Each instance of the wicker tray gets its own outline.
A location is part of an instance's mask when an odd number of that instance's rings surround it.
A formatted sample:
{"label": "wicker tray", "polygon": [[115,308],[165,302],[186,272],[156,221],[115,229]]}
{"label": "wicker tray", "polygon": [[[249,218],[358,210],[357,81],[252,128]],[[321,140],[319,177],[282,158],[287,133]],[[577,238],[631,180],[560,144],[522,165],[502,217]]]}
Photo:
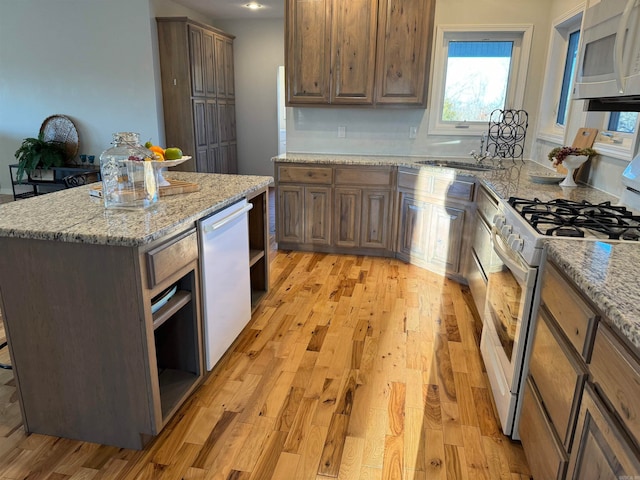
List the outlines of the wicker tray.
{"label": "wicker tray", "polygon": [[41,125],[40,131],[45,141],[56,141],[64,144],[67,154],[66,159],[67,163],[72,163],[78,153],[79,147],[79,142],[78,133],[72,121],[67,117],[63,115],[53,115],[46,118]]}

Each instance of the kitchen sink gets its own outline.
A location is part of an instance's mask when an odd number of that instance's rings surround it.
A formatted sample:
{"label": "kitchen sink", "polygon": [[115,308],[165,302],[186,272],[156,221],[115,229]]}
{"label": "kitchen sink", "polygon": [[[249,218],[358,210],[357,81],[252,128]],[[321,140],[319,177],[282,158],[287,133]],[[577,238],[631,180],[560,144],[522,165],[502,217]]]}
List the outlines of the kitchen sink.
{"label": "kitchen sink", "polygon": [[482,164],[450,160],[422,160],[415,163],[430,166],[451,168],[474,171],[484,171],[505,170],[504,166],[488,164]]}

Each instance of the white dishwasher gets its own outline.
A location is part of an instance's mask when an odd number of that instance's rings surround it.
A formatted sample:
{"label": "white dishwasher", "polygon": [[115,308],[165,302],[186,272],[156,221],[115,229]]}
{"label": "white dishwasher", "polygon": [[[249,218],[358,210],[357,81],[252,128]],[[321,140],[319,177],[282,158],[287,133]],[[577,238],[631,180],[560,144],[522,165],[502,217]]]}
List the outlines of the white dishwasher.
{"label": "white dishwasher", "polygon": [[200,260],[202,284],[203,319],[207,370],[211,370],[237,337],[251,317],[251,303],[248,222],[247,212],[254,206],[244,199],[199,221],[198,226],[200,246]]}

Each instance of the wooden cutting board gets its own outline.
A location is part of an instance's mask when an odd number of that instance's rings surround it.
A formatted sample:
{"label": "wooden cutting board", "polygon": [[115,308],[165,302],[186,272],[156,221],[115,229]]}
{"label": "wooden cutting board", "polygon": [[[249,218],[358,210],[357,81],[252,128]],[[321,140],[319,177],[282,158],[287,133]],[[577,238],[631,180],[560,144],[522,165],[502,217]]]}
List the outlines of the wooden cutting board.
{"label": "wooden cutting board", "polygon": [[[200,188],[199,184],[171,179],[167,179],[170,185],[166,186],[160,186],[159,189],[160,197],[186,193],[198,191]],[[90,191],[90,195],[100,197],[102,196],[102,183],[97,183],[91,186]]]}
{"label": "wooden cutting board", "polygon": [[[598,133],[598,129],[592,128],[583,128],[585,127],[579,129],[573,142],[571,146],[579,148],[591,148],[595,141],[596,137]],[[563,174],[567,174],[567,169],[561,164],[556,167],[557,172]]]}

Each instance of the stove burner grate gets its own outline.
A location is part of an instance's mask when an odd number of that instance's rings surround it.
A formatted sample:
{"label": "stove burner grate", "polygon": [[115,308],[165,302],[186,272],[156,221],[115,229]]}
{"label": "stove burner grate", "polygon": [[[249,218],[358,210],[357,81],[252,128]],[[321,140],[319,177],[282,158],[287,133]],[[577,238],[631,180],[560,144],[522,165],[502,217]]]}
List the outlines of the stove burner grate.
{"label": "stove burner grate", "polygon": [[585,201],[574,201],[563,199],[558,199],[546,202],[535,198],[533,200],[511,197],[508,202],[538,233],[548,236],[577,237],[583,237],[587,236],[615,240],[627,240],[636,241],[640,240],[640,216],[635,215],[624,206],[612,205],[610,201],[595,204]]}

